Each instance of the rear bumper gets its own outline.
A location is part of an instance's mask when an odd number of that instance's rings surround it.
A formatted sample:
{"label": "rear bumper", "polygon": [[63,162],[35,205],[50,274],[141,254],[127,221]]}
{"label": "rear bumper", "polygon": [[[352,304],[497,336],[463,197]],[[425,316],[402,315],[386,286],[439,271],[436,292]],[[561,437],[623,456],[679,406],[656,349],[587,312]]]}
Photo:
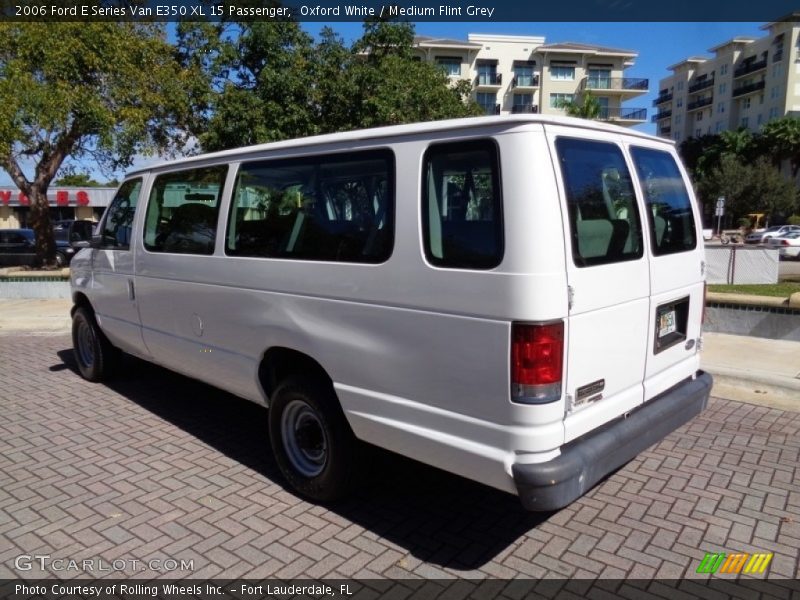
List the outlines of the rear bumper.
{"label": "rear bumper", "polygon": [[539,511],[555,510],[564,507],[582,495],[607,475],[633,458],[700,413],[706,407],[712,386],[711,375],[699,371],[697,377],[675,387],[630,413],[627,418],[617,420],[562,447],[560,456],[549,462],[537,464],[516,464],[512,466],[512,474],[523,506],[528,510]]}

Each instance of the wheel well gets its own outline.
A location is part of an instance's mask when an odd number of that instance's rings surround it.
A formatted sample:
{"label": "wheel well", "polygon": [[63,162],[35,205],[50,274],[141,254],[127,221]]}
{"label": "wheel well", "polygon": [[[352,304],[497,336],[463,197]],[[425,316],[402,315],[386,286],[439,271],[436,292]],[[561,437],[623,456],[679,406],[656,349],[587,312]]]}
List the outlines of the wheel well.
{"label": "wheel well", "polygon": [[280,383],[291,375],[301,375],[305,377],[315,378],[332,386],[332,380],[323,367],[313,358],[303,353],[284,347],[273,347],[266,351],[259,366],[258,373],[260,383],[268,399]]}
{"label": "wheel well", "polygon": [[82,307],[86,308],[93,313],[93,309],[91,304],[87,296],[80,292],[78,292],[73,295],[73,306],[70,312],[71,316],[74,316],[75,311],[79,308]]}

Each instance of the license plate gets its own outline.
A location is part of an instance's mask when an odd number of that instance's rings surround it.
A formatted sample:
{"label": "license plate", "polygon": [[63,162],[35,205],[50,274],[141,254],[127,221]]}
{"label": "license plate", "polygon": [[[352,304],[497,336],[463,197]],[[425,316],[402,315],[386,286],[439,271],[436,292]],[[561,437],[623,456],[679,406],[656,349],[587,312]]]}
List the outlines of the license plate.
{"label": "license plate", "polygon": [[660,338],[675,332],[676,330],[676,314],[674,309],[673,309],[660,314],[659,319],[659,332],[658,334]]}

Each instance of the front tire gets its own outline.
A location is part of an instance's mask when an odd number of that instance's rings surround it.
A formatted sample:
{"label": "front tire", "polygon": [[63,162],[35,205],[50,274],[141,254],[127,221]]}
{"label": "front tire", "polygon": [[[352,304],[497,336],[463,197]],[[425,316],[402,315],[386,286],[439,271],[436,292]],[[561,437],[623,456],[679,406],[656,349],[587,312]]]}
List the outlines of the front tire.
{"label": "front tire", "polygon": [[104,380],[112,374],[119,360],[119,351],[108,340],[100,329],[92,312],[84,307],[79,307],[73,315],[72,334],[74,355],[81,376],[89,381],[96,382]]}
{"label": "front tire", "polygon": [[317,502],[332,502],[345,496],[353,487],[358,471],[357,442],[346,420],[330,383],[293,377],[281,384],[273,395],[269,410],[269,429],[271,446],[280,470],[292,488],[301,495]]}

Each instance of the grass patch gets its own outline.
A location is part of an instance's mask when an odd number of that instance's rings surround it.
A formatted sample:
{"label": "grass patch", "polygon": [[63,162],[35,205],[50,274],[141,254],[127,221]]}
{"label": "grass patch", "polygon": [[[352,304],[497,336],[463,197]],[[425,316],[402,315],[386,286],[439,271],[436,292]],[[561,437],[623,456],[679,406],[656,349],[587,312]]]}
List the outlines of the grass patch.
{"label": "grass patch", "polygon": [[714,284],[708,286],[708,290],[712,292],[755,295],[787,298],[794,293],[800,292],[800,282],[783,282],[775,284],[744,284],[736,285]]}

